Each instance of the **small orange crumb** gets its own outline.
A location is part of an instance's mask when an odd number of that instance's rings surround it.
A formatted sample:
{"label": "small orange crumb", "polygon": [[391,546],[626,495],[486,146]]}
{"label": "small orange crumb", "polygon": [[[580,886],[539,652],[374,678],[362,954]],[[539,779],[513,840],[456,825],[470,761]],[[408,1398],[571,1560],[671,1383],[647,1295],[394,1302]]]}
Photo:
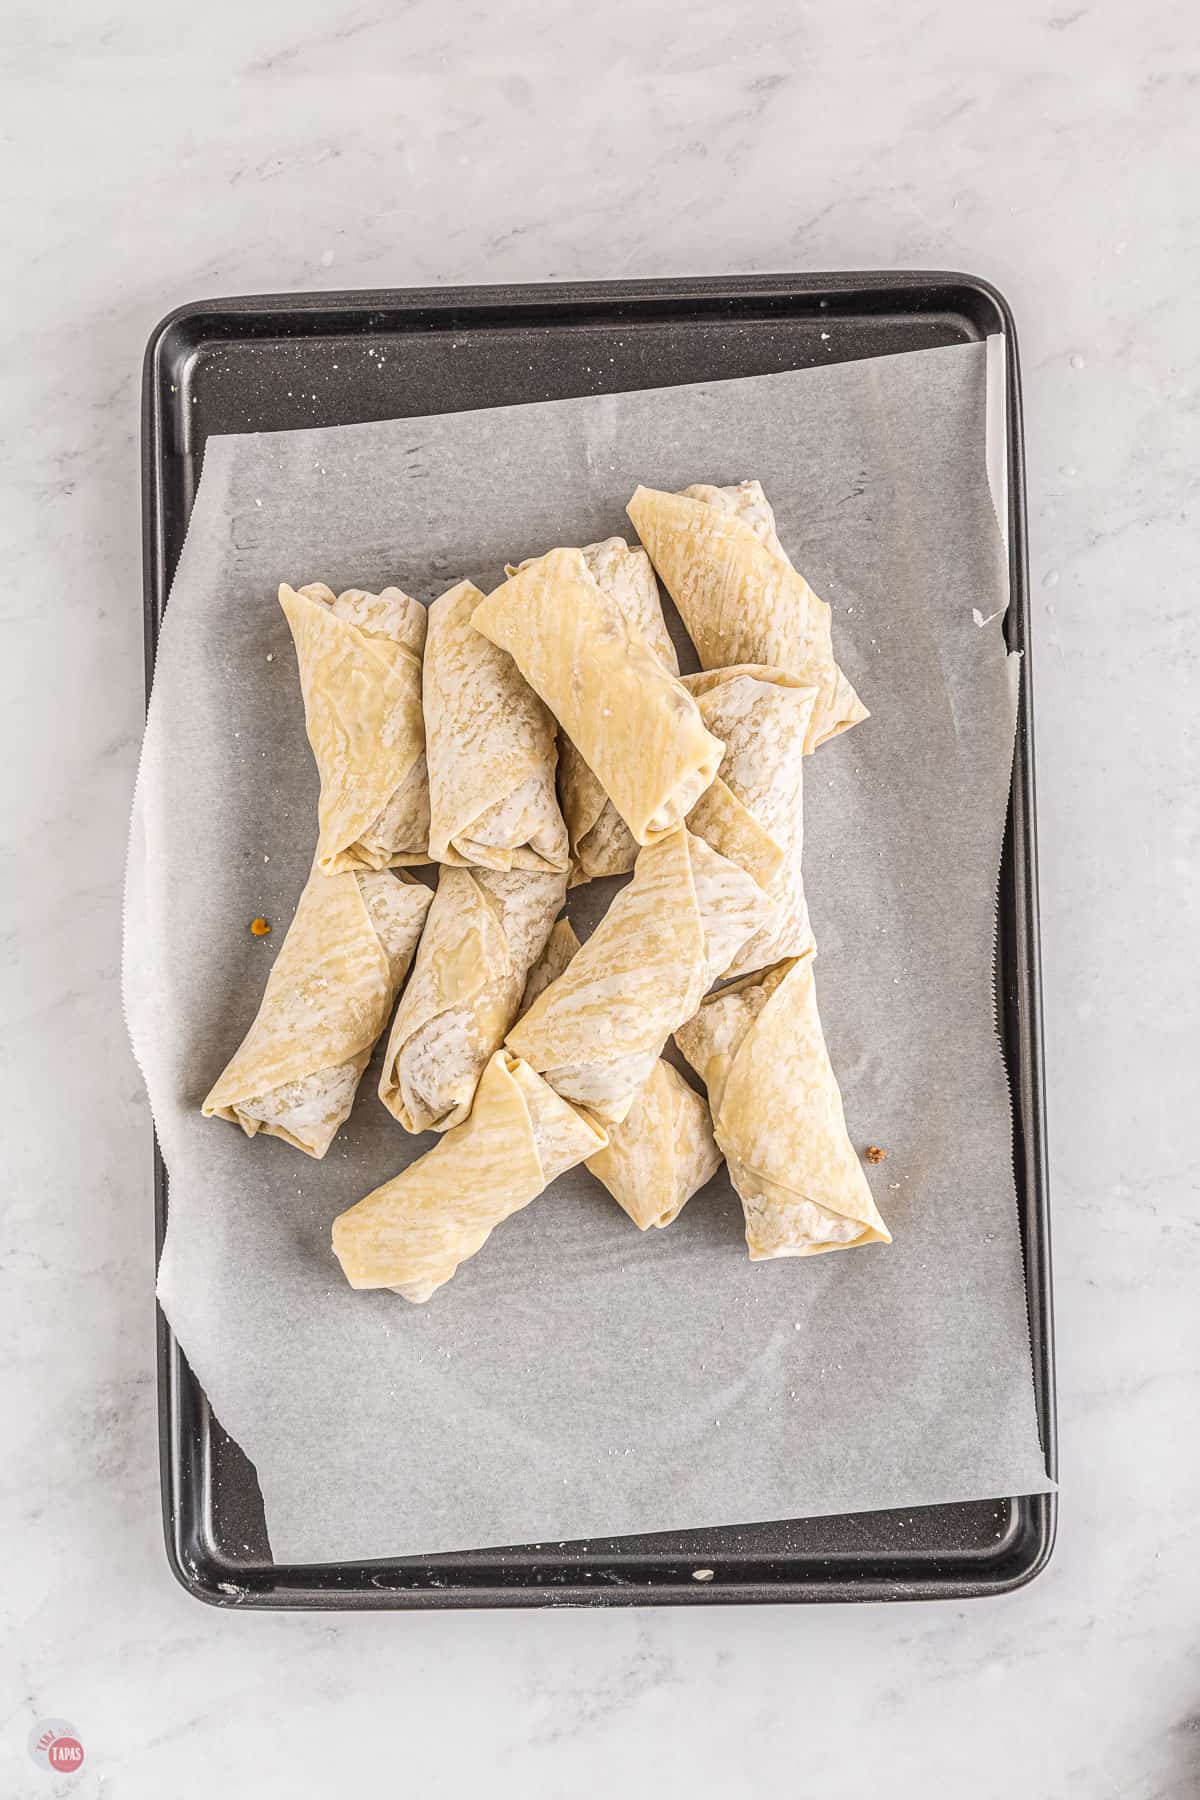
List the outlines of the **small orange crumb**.
{"label": "small orange crumb", "polygon": [[877,1165],[884,1161],[887,1153],[884,1149],[877,1145],[873,1144],[867,1147],[865,1154],[866,1161],[870,1164]]}
{"label": "small orange crumb", "polygon": [[253,935],[257,937],[262,937],[269,934],[271,929],[269,922],[264,917],[258,917],[251,921],[250,928]]}

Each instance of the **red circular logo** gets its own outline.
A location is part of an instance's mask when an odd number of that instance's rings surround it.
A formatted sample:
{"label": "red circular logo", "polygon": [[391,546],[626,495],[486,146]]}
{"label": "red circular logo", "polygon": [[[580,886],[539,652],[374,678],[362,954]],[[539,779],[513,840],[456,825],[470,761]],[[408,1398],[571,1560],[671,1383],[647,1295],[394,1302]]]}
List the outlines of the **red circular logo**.
{"label": "red circular logo", "polygon": [[33,1727],[28,1737],[28,1747],[31,1758],[42,1769],[49,1772],[72,1774],[80,1770],[84,1762],[84,1751],[77,1728],[69,1721],[60,1717],[39,1720]]}
{"label": "red circular logo", "polygon": [[84,1760],[84,1752],[80,1741],[72,1736],[63,1736],[53,1740],[47,1748],[47,1754],[50,1765],[54,1770],[64,1772],[74,1772],[82,1767]]}

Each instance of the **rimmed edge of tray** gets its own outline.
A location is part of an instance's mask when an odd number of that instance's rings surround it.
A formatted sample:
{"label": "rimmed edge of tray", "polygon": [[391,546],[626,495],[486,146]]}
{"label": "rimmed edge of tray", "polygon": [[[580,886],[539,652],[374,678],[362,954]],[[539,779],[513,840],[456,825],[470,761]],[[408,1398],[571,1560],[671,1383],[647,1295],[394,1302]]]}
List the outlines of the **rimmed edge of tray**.
{"label": "rimmed edge of tray", "polygon": [[[1025,879],[1012,881],[1014,904],[1002,1005],[1020,1054],[1009,1071],[1037,1415],[1049,1474],[1056,1475],[1057,1447],[1049,1208],[1044,1087],[1025,476],[1018,346],[1011,308],[992,283],[958,272],[863,272],[321,293],[207,299],[173,309],[152,332],[144,358],[142,397],[143,570],[147,703],[169,579],[163,472],[165,363],[202,320],[240,336],[259,323],[264,337],[279,335],[281,315],[292,318],[298,335],[325,335],[352,322],[384,332],[402,316],[413,329],[424,315],[443,328],[512,324],[515,310],[529,326],[582,321],[593,308],[628,307],[638,317],[668,316],[684,302],[719,310],[735,304],[887,313],[901,301],[935,310],[968,296],[1005,340],[1010,601],[1005,624],[1009,646],[1023,652],[1022,683],[1005,850]],[[197,1527],[195,1496],[206,1493],[206,1468],[217,1424],[160,1308],[156,1307],[160,1461],[164,1530],[169,1567],[188,1594],[213,1605],[299,1609],[786,1603],[973,1598],[1010,1592],[1038,1576],[1053,1553],[1057,1520],[1056,1493],[997,1500],[999,1528],[987,1554],[959,1560],[928,1555],[863,1558],[871,1573],[855,1574],[844,1554],[798,1577],[781,1572],[787,1557],[719,1555],[724,1565],[710,1580],[696,1580],[698,1550],[684,1556],[635,1538],[473,1552],[394,1563],[249,1566],[222,1561]],[[161,1255],[167,1208],[167,1175],[155,1137],[156,1252]],[[640,1561],[643,1579],[629,1578],[614,1565],[627,1558]],[[456,1566],[469,1561],[479,1574],[469,1582],[455,1581]],[[735,1538],[744,1528],[728,1527],[696,1536]],[[881,1523],[888,1514],[845,1515]]]}

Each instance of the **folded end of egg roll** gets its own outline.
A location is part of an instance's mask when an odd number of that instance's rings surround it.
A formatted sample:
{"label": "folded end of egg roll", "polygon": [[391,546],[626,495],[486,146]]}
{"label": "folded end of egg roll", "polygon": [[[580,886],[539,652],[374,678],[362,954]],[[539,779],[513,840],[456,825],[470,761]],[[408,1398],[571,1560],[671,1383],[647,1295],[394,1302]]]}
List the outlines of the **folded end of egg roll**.
{"label": "folded end of egg roll", "polygon": [[811,954],[735,984],[707,998],[694,1017],[674,1033],[677,1044],[707,1087],[715,1134],[743,1203],[750,1260],[809,1255],[891,1240],[847,1132],[840,1092],[830,1063],[816,1003]]}
{"label": "folded end of egg roll", "polygon": [[320,1160],[350,1111],[360,1078],[415,951],[432,896],[429,890],[409,877],[387,871],[325,875],[314,868],[268,978],[258,1013],[237,1052],[202,1104],[202,1114],[238,1124],[251,1137],[262,1130]]}
{"label": "folded end of egg roll", "polygon": [[587,1159],[586,1168],[602,1183],[640,1231],[665,1227],[675,1220],[688,1200],[709,1181],[721,1164],[722,1154],[715,1141],[708,1106],[671,1065],[660,1058],[623,1121],[608,1128],[609,1144]]}
{"label": "folded end of egg roll", "polygon": [[555,1177],[604,1145],[605,1133],[595,1122],[569,1105],[520,1060],[500,1050],[485,1067],[470,1116],[444,1136],[433,1149],[334,1221],[331,1242],[349,1284],[358,1289],[389,1288],[417,1304],[426,1300],[481,1248],[497,1225],[539,1196]]}
{"label": "folded end of egg roll", "polygon": [[555,722],[543,702],[527,683],[513,660],[472,626],[472,617],[485,595],[464,580],[431,604],[424,661],[424,703],[431,809],[429,848],[434,860],[501,871],[566,872],[569,860],[567,837],[555,786],[557,756]]}

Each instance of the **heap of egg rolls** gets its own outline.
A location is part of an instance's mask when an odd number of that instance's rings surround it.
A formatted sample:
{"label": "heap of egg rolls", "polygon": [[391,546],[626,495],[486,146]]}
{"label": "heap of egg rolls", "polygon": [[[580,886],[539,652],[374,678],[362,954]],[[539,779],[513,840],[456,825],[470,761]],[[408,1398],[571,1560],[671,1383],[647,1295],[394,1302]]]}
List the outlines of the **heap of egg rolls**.
{"label": "heap of egg rolls", "polygon": [[[202,1109],[322,1158],[348,1114],[374,1047],[389,1026],[377,1096],[406,1133],[439,1132],[437,1144],[334,1221],[333,1246],[349,1284],[427,1301],[503,1222],[569,1168],[583,1163],[639,1230],[668,1227],[724,1161],[742,1202],[752,1260],[808,1255],[889,1240],[847,1128],[817,1009],[813,938],[802,881],[804,759],[868,715],[833,657],[830,612],[786,557],[763,489],[753,482],[664,493],[639,486],[628,507],[642,544],[618,538],[526,556],[490,594],[463,580],[426,607],[402,591],[281,586],[278,596],[294,638],[307,730],[320,781],[315,862],[245,1038]],[[570,885],[629,876],[582,945],[562,909]],[[682,679],[657,580],[672,598],[703,667]]]}

